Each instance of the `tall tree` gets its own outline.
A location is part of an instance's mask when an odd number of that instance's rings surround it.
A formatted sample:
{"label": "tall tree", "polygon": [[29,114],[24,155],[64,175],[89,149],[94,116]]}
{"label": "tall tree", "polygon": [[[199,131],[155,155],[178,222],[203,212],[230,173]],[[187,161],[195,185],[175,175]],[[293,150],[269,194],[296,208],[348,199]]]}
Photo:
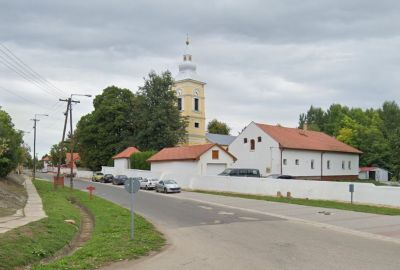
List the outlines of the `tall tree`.
{"label": "tall tree", "polygon": [[218,134],[229,135],[231,129],[226,123],[218,121],[217,119],[213,119],[213,120],[209,122],[207,128],[209,133]]}
{"label": "tall tree", "polygon": [[182,117],[177,107],[177,98],[174,90],[172,90],[173,80],[170,72],[166,71],[159,75],[154,72],[150,72],[147,79],[145,78],[144,86],[139,88],[138,95],[137,105],[140,109],[138,112],[139,117],[137,119],[138,127],[135,138],[136,144],[141,150],[159,150],[165,147],[174,146],[180,142],[184,142],[186,133],[186,119]]}
{"label": "tall tree", "polygon": [[22,163],[22,158],[21,149],[23,141],[22,138],[22,133],[14,128],[14,125],[11,118],[9,114],[0,108],[0,177],[3,177],[10,173],[12,170],[16,169],[19,163]]}
{"label": "tall tree", "polygon": [[135,144],[134,138],[136,129],[135,123],[137,116],[134,109],[135,105],[135,95],[128,89],[124,89],[112,86],[103,90],[102,94],[97,96],[93,101],[94,111],[89,114],[84,116],[79,120],[75,134],[76,140],[83,165],[93,170],[99,170],[102,165],[111,165],[112,161],[111,157],[127,147]]}

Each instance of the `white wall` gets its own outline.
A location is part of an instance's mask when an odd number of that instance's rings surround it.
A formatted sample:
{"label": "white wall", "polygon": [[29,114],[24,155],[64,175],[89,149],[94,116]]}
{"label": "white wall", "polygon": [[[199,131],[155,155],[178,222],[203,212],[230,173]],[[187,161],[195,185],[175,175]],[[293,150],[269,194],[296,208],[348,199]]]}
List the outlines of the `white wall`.
{"label": "white wall", "polygon": [[[357,154],[335,153],[324,153],[323,158],[323,175],[331,176],[334,175],[358,175],[359,169],[359,155]],[[327,169],[327,161],[330,160],[331,165],[331,169]],[[346,162],[345,163],[345,168],[343,171],[342,166],[342,161]],[[348,168],[348,164],[349,160],[351,163],[351,169]]]}
{"label": "white wall", "polygon": [[[300,180],[270,179],[266,178],[232,177],[216,176],[187,176],[183,182],[179,177],[175,179],[184,187],[192,189],[198,189],[214,191],[220,191],[277,196],[276,195],[279,190],[285,196],[287,192],[291,192],[291,196],[297,198],[302,198],[343,201],[350,201],[349,183],[339,182]],[[354,198],[354,202],[358,203],[386,205],[400,207],[400,187],[395,187],[377,186],[367,183],[354,183],[355,187]]]}
{"label": "white wall", "polygon": [[172,173],[177,172],[183,174],[198,174],[200,173],[200,169],[199,162],[190,160],[188,161],[175,161],[155,162],[151,162],[151,171],[154,172]]}
{"label": "white wall", "polygon": [[[271,179],[267,178],[239,177],[213,176],[203,176],[184,173],[159,172],[145,171],[128,169],[122,173],[130,177],[139,177],[156,178],[160,180],[172,179],[178,182],[182,188],[197,189],[215,191],[221,191],[243,193],[275,196],[279,190],[284,196],[287,192],[291,192],[291,196],[295,198],[303,198],[327,200],[350,201],[349,183],[324,181],[300,180]],[[354,202],[368,204],[386,205],[400,207],[400,187],[378,186],[367,183],[352,183],[355,185]],[[114,168],[102,166],[102,171],[104,174],[109,173],[114,174]]]}
{"label": "white wall", "polygon": [[125,175],[129,177],[136,177],[151,178],[155,178],[159,179],[161,175],[161,173],[148,171],[144,170],[128,169],[123,170],[114,168],[115,167],[102,166],[102,170],[101,170],[103,174],[111,174],[115,176],[116,175]]}
{"label": "white wall", "polygon": [[84,170],[80,170],[78,169],[76,173],[77,173],[77,176],[75,177],[82,178],[86,178],[91,179],[93,175],[93,171]]}
{"label": "white wall", "polygon": [[[233,165],[234,168],[252,168],[259,169],[262,175],[276,174],[280,174],[280,164],[281,162],[279,144],[267,134],[263,131],[252,121],[245,129],[242,133],[238,135],[234,141],[228,147],[230,153],[231,153],[238,159]],[[250,150],[250,140],[255,139],[255,151]],[[258,142],[258,137],[261,136],[261,142]],[[244,138],[247,138],[247,143],[244,143]]]}
{"label": "white wall", "polygon": [[[234,161],[233,157],[228,154],[220,148],[218,146],[214,146],[211,148],[201,156],[199,162],[200,170],[200,174],[202,175],[206,175],[207,173],[207,168],[208,164],[221,164],[225,165],[225,168],[230,167],[233,165]],[[219,152],[219,158],[217,159],[212,159],[212,151],[214,150],[218,150]]]}
{"label": "white wall", "polygon": [[129,165],[130,159],[126,158],[117,158],[119,159],[114,159],[114,166],[116,169],[121,171],[121,172],[126,169],[129,169],[130,167]]}
{"label": "white wall", "polygon": [[[287,165],[283,165],[282,175],[283,174],[298,176],[321,176],[321,152],[314,151],[298,150],[285,149],[282,153],[283,159],[287,159]],[[323,176],[352,175],[358,175],[359,165],[359,158],[358,154],[342,153],[323,153],[322,158]],[[311,169],[311,160],[314,160],[314,169]],[[327,163],[328,159],[330,162],[330,169],[327,168]],[[342,170],[342,161],[344,161],[345,168]],[[348,165],[349,160],[352,163],[349,170]],[[299,162],[299,166],[295,164],[296,158]]]}

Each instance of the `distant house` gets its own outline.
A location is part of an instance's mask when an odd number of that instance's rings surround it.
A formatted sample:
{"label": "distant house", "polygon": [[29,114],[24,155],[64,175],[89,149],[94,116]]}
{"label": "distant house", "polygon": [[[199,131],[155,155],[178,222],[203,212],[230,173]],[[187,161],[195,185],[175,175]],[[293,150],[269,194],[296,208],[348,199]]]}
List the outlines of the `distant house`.
{"label": "distant house", "polygon": [[117,171],[119,170],[130,169],[131,165],[130,158],[134,153],[141,152],[135,147],[129,147],[124,150],[116,155],[112,157],[114,161],[114,167]]}
{"label": "distant house", "polygon": [[42,171],[44,172],[48,172],[49,168],[48,168],[50,165],[50,158],[46,153],[46,155],[42,157],[43,164],[43,168]]}
{"label": "distant house", "polygon": [[81,158],[80,157],[79,153],[73,153],[72,156],[73,157],[71,160],[71,153],[67,152],[66,155],[66,167],[70,168],[71,166],[71,161],[72,163],[73,168],[74,168],[78,167],[76,166],[76,162],[80,161]]}
{"label": "distant house", "polygon": [[227,135],[218,134],[210,133],[206,133],[206,140],[208,143],[217,144],[227,149],[228,146],[233,142],[236,137],[237,136]]}
{"label": "distant house", "polygon": [[148,159],[151,164],[151,171],[156,172],[166,172],[193,175],[217,175],[229,167],[235,162],[236,158],[221,146],[217,144],[205,144],[201,145],[197,145],[165,148],[160,151]]}
{"label": "distant house", "polygon": [[359,179],[364,180],[369,180],[384,181],[388,181],[389,179],[389,172],[386,170],[382,168],[376,167],[360,167],[359,172]]}
{"label": "distant house", "polygon": [[359,156],[362,152],[326,134],[320,132],[262,124],[251,122],[229,146],[229,151],[238,158],[234,166],[238,168],[252,168],[259,169],[261,174],[265,176],[272,174],[278,174],[291,175],[296,177],[306,179],[337,180],[358,179]]}

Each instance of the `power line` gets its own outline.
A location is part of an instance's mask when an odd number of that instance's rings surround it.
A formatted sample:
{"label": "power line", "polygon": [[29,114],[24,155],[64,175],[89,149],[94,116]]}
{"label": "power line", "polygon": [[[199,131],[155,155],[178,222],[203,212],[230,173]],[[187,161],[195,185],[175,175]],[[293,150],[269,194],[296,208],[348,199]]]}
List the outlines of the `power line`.
{"label": "power line", "polygon": [[[49,86],[57,91],[61,94],[65,95],[66,93],[60,89],[55,86],[45,78],[39,74],[39,73],[34,70],[21,59],[17,56],[7,47],[4,44],[0,43],[0,46],[4,48],[8,53],[9,58],[14,58],[16,63],[23,68],[29,71],[34,75],[41,81],[45,84]],[[2,51],[4,55],[4,51],[0,48],[0,51]]]}
{"label": "power line", "polygon": [[[14,72],[27,81],[33,84],[42,90],[51,95],[55,97],[59,98],[60,94],[62,96],[66,95],[66,93],[56,87],[47,80],[42,76],[36,72],[24,62],[14,54],[6,47],[0,43],[0,62],[9,69]],[[6,48],[2,49],[1,47]]]}

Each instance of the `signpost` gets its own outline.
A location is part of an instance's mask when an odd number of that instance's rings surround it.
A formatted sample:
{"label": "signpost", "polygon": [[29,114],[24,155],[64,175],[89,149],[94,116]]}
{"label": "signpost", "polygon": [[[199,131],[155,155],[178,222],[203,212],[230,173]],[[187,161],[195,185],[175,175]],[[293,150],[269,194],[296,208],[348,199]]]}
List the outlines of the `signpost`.
{"label": "signpost", "polygon": [[125,188],[131,195],[131,238],[133,241],[134,237],[134,194],[137,193],[140,188],[140,183],[138,179],[130,178],[128,178],[125,182],[124,184]]}
{"label": "signpost", "polygon": [[353,198],[354,188],[354,184],[349,184],[349,191],[351,194],[351,204],[353,204]]}

